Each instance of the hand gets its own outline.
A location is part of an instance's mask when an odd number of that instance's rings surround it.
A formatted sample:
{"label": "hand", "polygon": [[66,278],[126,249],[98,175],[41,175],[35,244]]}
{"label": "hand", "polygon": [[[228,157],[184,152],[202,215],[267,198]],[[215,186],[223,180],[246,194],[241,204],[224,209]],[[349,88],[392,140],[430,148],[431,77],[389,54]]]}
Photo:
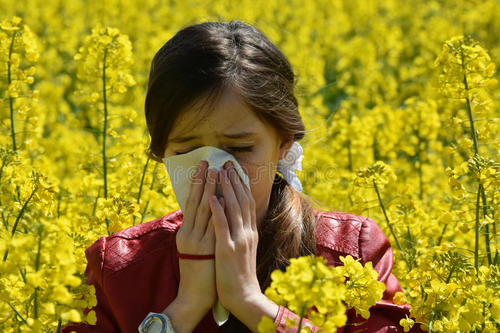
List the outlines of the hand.
{"label": "hand", "polygon": [[257,295],[262,294],[256,272],[256,263],[258,239],[258,234],[256,222],[255,203],[251,191],[243,182],[232,165],[219,173],[225,207],[220,204],[213,195],[210,199],[210,206],[213,218],[216,240],[215,248],[216,284],[219,300],[226,309],[234,314],[238,313],[240,306]]}
{"label": "hand", "polygon": [[[176,235],[176,240],[177,248],[180,253],[195,254],[213,254],[215,250],[215,236],[213,222],[213,218],[209,206],[208,199],[215,194],[217,182],[217,173],[215,169],[211,169],[207,170],[208,165],[206,161],[202,161],[196,170],[191,184],[190,193],[186,205],[186,211],[183,217],[183,222]],[[203,316],[209,309],[214,306],[217,298],[215,282],[215,265],[213,259],[201,260],[179,259],[180,281],[177,297],[182,303],[192,305],[197,307]]]}

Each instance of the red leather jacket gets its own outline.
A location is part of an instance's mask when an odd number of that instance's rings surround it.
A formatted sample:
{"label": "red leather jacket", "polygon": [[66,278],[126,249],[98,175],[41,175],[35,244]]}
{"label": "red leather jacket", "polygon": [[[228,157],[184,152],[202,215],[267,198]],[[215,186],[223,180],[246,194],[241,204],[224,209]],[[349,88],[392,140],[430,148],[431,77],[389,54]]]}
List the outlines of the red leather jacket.
{"label": "red leather jacket", "polygon": [[[61,328],[60,332],[67,333],[74,331],[82,333],[87,332],[138,332],[138,326],[149,312],[161,312],[176,298],[179,282],[179,264],[176,255],[176,242],[175,235],[182,222],[182,210],[176,210],[160,218],[122,230],[109,236],[102,236],[85,251],[88,262],[85,273],[87,283],[95,285],[97,304],[93,309],[98,317],[96,325],[69,323]],[[347,311],[348,320],[346,326],[338,329],[337,333],[359,332],[403,332],[403,328],[399,325],[399,320],[409,313],[409,305],[396,305],[391,302],[395,293],[402,290],[397,278],[391,273],[393,265],[393,253],[389,240],[380,228],[372,219],[343,212],[329,211],[315,211],[317,216],[317,254],[323,256],[331,266],[343,265],[338,256],[352,255],[355,259],[360,257],[362,264],[372,260],[374,269],[380,274],[378,279],[387,285],[382,299],[370,309],[370,317],[367,322],[360,316],[356,316],[353,309]],[[194,333],[209,333],[220,331],[210,310],[195,328]],[[277,332],[297,332],[292,329],[284,330],[285,316],[291,317],[298,315],[281,306],[274,323],[279,324]],[[422,332],[416,324],[411,332]],[[365,324],[357,326],[350,325],[364,321]]]}

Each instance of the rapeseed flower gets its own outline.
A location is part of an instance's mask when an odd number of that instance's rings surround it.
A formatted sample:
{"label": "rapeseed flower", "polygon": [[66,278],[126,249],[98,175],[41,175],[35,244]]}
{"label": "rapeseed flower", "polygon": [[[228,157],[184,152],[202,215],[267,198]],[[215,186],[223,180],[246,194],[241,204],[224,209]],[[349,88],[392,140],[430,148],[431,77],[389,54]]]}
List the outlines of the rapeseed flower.
{"label": "rapeseed flower", "polygon": [[[355,261],[350,255],[340,258],[344,265],[335,267],[328,266],[324,258],[311,255],[302,257],[290,259],[290,263],[285,272],[276,270],[271,273],[272,283],[266,290],[265,295],[279,305],[285,306],[302,317],[308,317],[314,325],[321,327],[324,332],[331,332],[345,325],[347,318],[345,314],[346,308],[353,308],[366,319],[370,316],[368,309],[380,300],[385,289],[385,284],[377,281],[378,273],[373,268],[370,261],[363,267],[359,261]],[[275,330],[274,324],[270,318],[263,318],[259,325],[260,332],[270,332]],[[297,323],[289,321],[289,325],[297,327]]]}

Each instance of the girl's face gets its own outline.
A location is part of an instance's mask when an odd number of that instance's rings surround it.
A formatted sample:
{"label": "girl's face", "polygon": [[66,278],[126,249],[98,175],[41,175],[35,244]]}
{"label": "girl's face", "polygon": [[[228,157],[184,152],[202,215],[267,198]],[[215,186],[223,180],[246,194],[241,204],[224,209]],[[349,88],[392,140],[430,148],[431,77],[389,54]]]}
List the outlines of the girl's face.
{"label": "girl's face", "polygon": [[275,129],[258,118],[251,109],[244,104],[234,90],[228,89],[223,91],[219,99],[214,105],[214,109],[202,119],[199,118],[196,107],[198,103],[181,113],[174,123],[173,127],[168,137],[165,153],[165,157],[188,152],[203,146],[213,146],[221,149],[233,155],[249,178],[251,192],[255,202],[257,226],[264,218],[268,208],[270,195],[279,159],[283,158],[293,142],[292,138],[286,141],[282,140]]}

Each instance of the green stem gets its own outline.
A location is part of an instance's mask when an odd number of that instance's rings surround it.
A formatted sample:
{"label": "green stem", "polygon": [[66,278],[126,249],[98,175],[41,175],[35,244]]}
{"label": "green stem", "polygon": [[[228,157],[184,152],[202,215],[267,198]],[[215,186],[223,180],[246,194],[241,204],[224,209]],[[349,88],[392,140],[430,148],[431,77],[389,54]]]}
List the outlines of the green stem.
{"label": "green stem", "polygon": [[5,217],[4,211],[2,211],[2,221],[4,226],[7,231],[9,230],[9,226],[8,221]]}
{"label": "green stem", "polygon": [[[410,230],[409,226],[407,226],[407,233],[409,241],[410,247],[412,248],[414,247],[414,243]],[[409,269],[411,271],[413,267],[413,265],[417,266],[416,258],[413,256],[412,255],[409,259],[409,264],[410,262]],[[410,260],[413,259],[413,262]]]}
{"label": "green stem", "polygon": [[0,168],[0,183],[1,185],[1,180],[4,168],[7,164],[8,163],[6,159],[3,159],[2,162],[2,164]]}
{"label": "green stem", "polygon": [[379,202],[385,217],[386,221],[393,236],[400,251],[402,252],[402,248],[396,235],[393,229],[388,217],[383,203],[377,186],[377,185],[374,178],[373,181],[373,183]]}
{"label": "green stem", "polygon": [[39,230],[39,239],[38,244],[37,255],[35,261],[35,269],[37,273],[38,271],[40,266],[41,250],[42,240],[43,226],[42,224]]}
{"label": "green stem", "polygon": [[[479,151],[477,133],[476,133],[474,120],[468,93],[469,91],[467,76],[467,72],[465,67],[464,56],[463,52],[461,52],[461,64],[463,72],[463,81],[466,93],[466,107],[469,119],[471,131],[471,135],[473,139],[475,155],[479,155]],[[489,227],[487,224],[485,238],[488,262],[491,266],[492,261],[492,257],[490,248],[489,231]],[[484,188],[480,185],[479,189],[483,200],[483,206],[484,216],[486,216],[488,212],[488,209],[486,205],[486,197]],[[476,234],[476,242],[478,236]]]}
{"label": "green stem", "polygon": [[38,317],[38,293],[39,287],[36,287],[34,291],[34,318],[37,319]]}
{"label": "green stem", "polygon": [[[11,133],[13,145],[13,151],[17,151],[16,141],[15,136],[15,129],[14,116],[13,99],[10,95],[9,98],[10,115],[11,125]],[[12,36],[12,39],[10,45],[9,51],[8,68],[8,86],[10,86],[11,82],[11,60],[13,49],[14,42],[17,31],[15,31]]]}
{"label": "green stem", "polygon": [[58,219],[60,216],[60,209],[62,194],[62,188],[60,185],[58,196],[57,202],[57,206],[56,211]]}
{"label": "green stem", "polygon": [[466,106],[470,124],[471,130],[471,135],[473,139],[474,144],[475,154],[479,154],[478,141],[475,129],[474,121],[468,94],[469,90],[467,78],[465,65],[464,60],[464,56],[463,52],[461,52],[461,56],[462,62],[461,61],[462,69],[464,74],[463,81],[465,87],[466,95]]}
{"label": "green stem", "polygon": [[453,265],[450,270],[449,274],[446,280],[446,284],[448,284],[456,267],[457,266]]}
{"label": "green stem", "polygon": [[[150,190],[154,189],[153,188],[156,176],[157,168],[158,168],[158,164],[157,163],[153,171],[152,180],[150,187]],[[141,224],[143,223],[146,212],[149,205],[149,199],[146,203],[145,207],[141,216]]]}
{"label": "green stem", "polygon": [[19,269],[19,270],[22,277],[24,283],[26,284],[27,282],[26,276],[26,272],[22,270],[22,268]]}
{"label": "green stem", "polygon": [[[300,333],[302,328],[302,322],[305,315],[307,308],[305,304],[301,311],[300,318],[298,326],[298,330],[297,333]],[[313,270],[313,278],[310,284],[309,288],[312,288],[317,278],[316,270]]]}
{"label": "green stem", "polygon": [[[494,221],[493,226],[493,235],[495,244],[498,244],[497,237],[496,223]],[[495,207],[495,201],[494,203],[495,197],[495,193],[492,193],[491,203],[491,207]],[[493,209],[491,213],[493,221],[494,219],[495,221],[495,217],[494,215],[495,211]]]}
{"label": "green stem", "polygon": [[98,193],[95,199],[95,201],[93,207],[92,213],[92,217],[96,216],[95,215],[98,199],[100,195],[100,186],[98,189]]}
{"label": "green stem", "polygon": [[304,306],[301,311],[300,318],[298,326],[298,330],[297,333],[300,333],[302,328],[302,324],[306,309],[306,306]]}
{"label": "green stem", "polygon": [[140,199],[142,191],[143,183],[144,185],[144,180],[147,169],[148,164],[150,159],[148,155],[147,160],[145,166],[144,166],[142,175],[140,185],[138,194],[137,198],[137,202],[138,204],[140,203]]}
{"label": "green stem", "polygon": [[[489,265],[491,265],[493,261],[490,247],[489,226],[487,223],[485,226],[485,245],[487,254],[488,264]],[[486,219],[488,210],[488,206],[484,189],[481,183],[480,182],[481,192],[481,196],[483,204],[483,218]]]}
{"label": "green stem", "polygon": [[148,200],[141,215],[141,219],[140,223],[141,225],[144,221],[144,217],[149,205],[149,200]]}
{"label": "green stem", "polygon": [[[137,203],[139,206],[143,187],[145,176],[147,169],[148,164],[150,159],[148,155],[147,160],[143,169],[143,171],[139,188],[137,199]],[[134,216],[133,219],[133,225],[135,225],[136,216]]]}
{"label": "green stem", "polygon": [[10,302],[7,302],[7,303],[12,309],[21,319],[26,325],[27,323],[27,322],[24,318],[17,310]]}
{"label": "green stem", "polygon": [[419,178],[419,199],[422,200],[423,198],[423,174],[422,169],[421,148],[422,139],[420,136],[420,124],[422,124],[421,118],[421,114],[419,111],[418,116],[418,126],[416,131],[416,135],[418,139],[416,150],[416,156],[419,164],[417,169]]}
{"label": "green stem", "polygon": [[429,326],[428,324],[429,328],[428,333],[432,333],[432,327],[433,319],[435,314],[434,310],[433,310],[430,317],[429,322]]}
{"label": "green stem", "polygon": [[107,48],[104,53],[103,66],[102,76],[103,86],[103,92],[104,114],[104,126],[102,136],[103,134],[103,144],[102,148],[103,158],[104,185],[104,196],[107,200],[108,196],[107,183],[107,174],[106,151],[106,147],[107,125],[107,107],[106,84],[106,68]]}
{"label": "green stem", "polygon": [[[102,82],[103,80],[103,92],[104,114],[104,119],[103,134],[102,132],[103,138],[103,145],[102,149],[103,155],[103,164],[104,186],[104,196],[106,200],[108,197],[107,171],[106,147],[107,128],[108,116],[107,106],[106,85],[106,67],[107,49],[105,49],[103,61]],[[106,223],[108,235],[110,235],[109,228],[109,219],[106,215]]]}
{"label": "green stem", "polygon": [[[19,222],[22,217],[27,206],[30,201],[35,193],[37,191],[38,187],[36,184],[35,187],[29,197],[24,204],[20,212],[17,217],[11,232],[11,238],[13,238],[17,228]],[[4,254],[3,262],[4,261],[5,262],[7,258],[9,250],[7,249]]]}
{"label": "green stem", "polygon": [[440,237],[439,237],[437,245],[439,246],[440,245],[445,232],[447,227],[447,225],[446,223],[443,227]]}
{"label": "green stem", "polygon": [[479,272],[479,262],[478,264],[479,258],[478,260],[479,252],[479,222],[480,198],[480,194],[481,184],[479,184],[477,195],[476,208],[476,213],[475,234],[475,243],[474,260],[476,271],[476,276],[478,276]]}
{"label": "green stem", "polygon": [[[353,162],[352,153],[351,142],[350,137],[347,141],[348,157],[348,169],[351,173],[353,170]],[[351,111],[348,111],[348,121],[349,127],[352,122],[352,115]]]}
{"label": "green stem", "polygon": [[[35,271],[38,272],[40,267],[40,259],[42,242],[43,226],[42,224],[39,230],[39,239],[38,244],[37,255],[35,261]],[[34,318],[37,319],[38,317],[38,292],[40,288],[36,286],[34,293]]]}

